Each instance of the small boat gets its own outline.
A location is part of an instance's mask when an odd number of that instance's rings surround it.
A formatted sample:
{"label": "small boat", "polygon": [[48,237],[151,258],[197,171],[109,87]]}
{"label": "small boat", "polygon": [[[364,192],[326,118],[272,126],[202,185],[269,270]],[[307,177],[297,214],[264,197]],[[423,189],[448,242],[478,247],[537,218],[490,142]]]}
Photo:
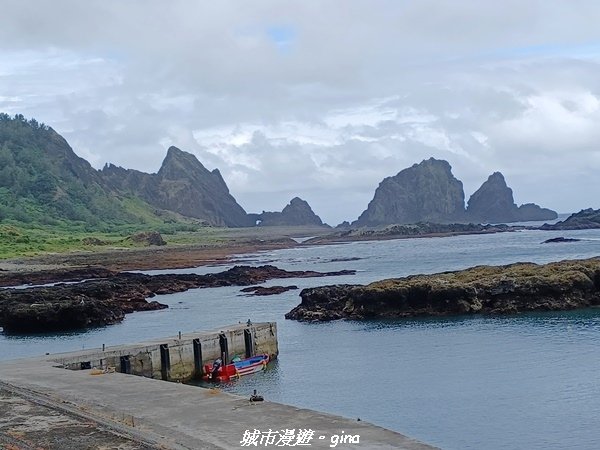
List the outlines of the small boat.
{"label": "small boat", "polygon": [[203,379],[209,381],[215,381],[224,382],[229,381],[233,378],[258,372],[264,370],[270,360],[269,354],[261,354],[249,358],[243,359],[236,358],[229,364],[220,366],[217,370],[215,374],[213,374],[213,364],[206,364],[204,367],[204,374]]}
{"label": "small boat", "polygon": [[229,364],[219,367],[216,373],[217,374],[213,374],[213,364],[208,364],[204,366],[204,374],[203,379],[209,381],[216,381],[223,382],[230,381],[232,378],[239,377],[238,372],[234,364]]}
{"label": "small boat", "polygon": [[234,360],[233,364],[237,370],[237,374],[240,376],[255,373],[261,371],[265,369],[270,359],[269,354],[261,354],[252,357],[240,360]]}

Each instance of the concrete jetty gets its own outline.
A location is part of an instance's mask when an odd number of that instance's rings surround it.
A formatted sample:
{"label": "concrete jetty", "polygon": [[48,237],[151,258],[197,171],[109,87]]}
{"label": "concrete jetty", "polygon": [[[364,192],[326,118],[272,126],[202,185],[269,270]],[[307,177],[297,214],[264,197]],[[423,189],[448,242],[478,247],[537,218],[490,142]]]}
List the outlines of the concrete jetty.
{"label": "concrete jetty", "polygon": [[[224,393],[217,388],[207,389],[163,380],[179,380],[198,375],[198,346],[202,353],[201,362],[220,355],[225,343],[230,352],[244,355],[250,344],[256,353],[277,354],[276,327],[270,323],[248,325],[242,324],[202,333],[195,333],[133,345],[128,345],[24,359],[0,363],[0,448],[41,448],[206,449],[230,449],[246,447],[274,447],[296,446],[312,448],[374,449],[429,449],[433,448],[395,432],[363,422],[267,401],[268,393],[264,392],[267,402],[252,402],[247,398]],[[115,366],[117,372],[92,375],[94,366]],[[164,368],[167,355],[171,366]]]}

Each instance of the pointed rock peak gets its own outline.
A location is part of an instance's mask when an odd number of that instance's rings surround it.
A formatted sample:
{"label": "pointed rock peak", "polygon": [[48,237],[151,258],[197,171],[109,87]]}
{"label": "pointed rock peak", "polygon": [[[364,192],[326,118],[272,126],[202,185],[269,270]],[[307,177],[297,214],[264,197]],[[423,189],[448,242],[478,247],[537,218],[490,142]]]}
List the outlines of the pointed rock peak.
{"label": "pointed rock peak", "polygon": [[175,146],[171,146],[167,151],[167,154],[163,163],[173,160],[178,161],[184,161],[186,162],[193,161],[200,164],[195,155],[191,153],[183,151]]}
{"label": "pointed rock peak", "polygon": [[290,202],[289,205],[294,206],[303,206],[305,205],[310,207],[306,201],[298,197],[294,197]]}
{"label": "pointed rock peak", "polygon": [[489,176],[487,181],[488,183],[501,184],[505,186],[507,185],[504,177],[502,173],[500,172],[495,172]]}
{"label": "pointed rock peak", "polygon": [[167,155],[171,155],[174,156],[178,155],[182,155],[187,152],[185,152],[178,148],[174,146],[170,146],[167,151]]}
{"label": "pointed rock peak", "polygon": [[434,157],[430,157],[429,159],[424,160],[417,164],[414,164],[413,167],[432,167],[436,166],[441,167],[447,170],[451,170],[451,166],[448,161],[444,160],[435,159]]}
{"label": "pointed rock peak", "polygon": [[166,156],[158,173],[159,175],[166,176],[170,178],[177,178],[184,174],[192,172],[209,172],[196,157],[195,155],[181,150],[174,146],[170,146]]}
{"label": "pointed rock peak", "polygon": [[298,197],[294,197],[289,204],[285,206],[281,212],[264,212],[258,217],[263,226],[276,225],[292,226],[293,225],[315,225],[319,226],[324,225],[322,221],[313,211],[309,204],[305,201]]}

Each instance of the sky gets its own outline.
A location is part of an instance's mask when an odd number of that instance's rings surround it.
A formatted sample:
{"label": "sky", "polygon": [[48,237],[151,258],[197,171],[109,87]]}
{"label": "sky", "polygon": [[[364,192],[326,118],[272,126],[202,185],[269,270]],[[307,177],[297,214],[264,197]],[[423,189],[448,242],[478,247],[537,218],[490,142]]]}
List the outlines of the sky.
{"label": "sky", "polygon": [[107,163],[156,173],[171,144],[192,153],[210,170],[218,167],[236,200],[249,212],[280,210],[295,196],[303,197],[324,221],[333,225],[345,220],[354,221],[366,207],[382,179],[431,156],[451,162],[454,175],[464,183],[466,200],[494,170],[503,172],[518,204],[532,202],[566,213],[600,205],[600,1],[506,0],[499,2],[475,0],[364,0],[301,1],[89,0],[0,0],[0,111],[32,117],[53,127],[97,169]]}

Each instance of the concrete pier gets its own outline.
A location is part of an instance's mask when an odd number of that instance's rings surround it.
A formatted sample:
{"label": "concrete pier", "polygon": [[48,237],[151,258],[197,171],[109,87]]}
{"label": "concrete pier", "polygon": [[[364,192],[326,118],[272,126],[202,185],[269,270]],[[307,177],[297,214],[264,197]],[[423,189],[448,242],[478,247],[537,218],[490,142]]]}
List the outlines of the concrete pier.
{"label": "concrete pier", "polygon": [[[167,380],[184,379],[196,374],[197,362],[194,358],[194,342],[201,341],[202,361],[217,357],[222,347],[222,335],[226,336],[229,351],[243,355],[248,345],[248,327],[244,324],[204,333],[195,333],[138,344],[19,360],[0,363],[0,449],[5,443],[17,448],[81,448],[81,439],[97,438],[96,444],[89,440],[84,448],[107,448],[107,444],[133,449],[224,449],[292,446],[302,435],[307,448],[378,449],[429,449],[433,448],[395,432],[363,422],[275,403],[268,401],[268,392],[261,392],[267,399],[263,402],[250,402],[248,398],[227,394],[217,389],[206,389],[178,383],[160,381],[167,375]],[[253,324],[252,335],[256,353],[277,354],[275,329],[267,324]],[[120,370],[123,356],[130,356],[122,368],[143,376],[117,372],[94,375],[85,367],[112,364]],[[164,372],[165,352],[160,350],[163,344],[168,344],[170,367],[168,374]],[[36,426],[27,417],[34,414]]]}
{"label": "concrete pier", "polygon": [[277,331],[276,322],[234,325],[211,331],[183,334],[176,337],[159,339],[136,344],[117,346],[103,349],[88,350],[52,356],[51,359],[65,368],[73,370],[113,367],[119,372],[169,381],[184,381],[194,378],[200,378],[203,366],[224,354],[228,363],[235,355],[243,358],[265,353],[270,355],[271,359],[276,359],[278,354]]}

